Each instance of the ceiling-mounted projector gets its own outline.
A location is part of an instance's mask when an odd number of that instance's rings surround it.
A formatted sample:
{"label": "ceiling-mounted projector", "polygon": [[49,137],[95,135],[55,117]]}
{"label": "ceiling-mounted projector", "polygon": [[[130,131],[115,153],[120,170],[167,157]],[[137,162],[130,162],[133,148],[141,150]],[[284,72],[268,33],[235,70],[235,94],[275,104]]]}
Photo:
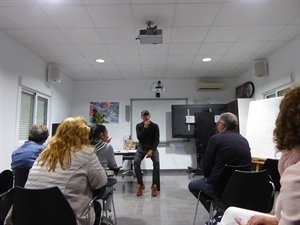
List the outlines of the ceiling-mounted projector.
{"label": "ceiling-mounted projector", "polygon": [[147,26],[145,30],[141,30],[139,31],[139,35],[136,39],[136,40],[138,39],[140,40],[140,44],[161,44],[163,39],[162,33],[162,29],[157,29],[157,26],[151,27],[154,23],[153,21],[148,21],[146,22]]}

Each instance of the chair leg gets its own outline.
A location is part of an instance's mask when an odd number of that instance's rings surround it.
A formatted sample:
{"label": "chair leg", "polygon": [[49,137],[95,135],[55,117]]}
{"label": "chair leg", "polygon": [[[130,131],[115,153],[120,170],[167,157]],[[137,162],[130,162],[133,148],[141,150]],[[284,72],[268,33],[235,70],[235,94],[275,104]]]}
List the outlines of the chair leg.
{"label": "chair leg", "polygon": [[113,189],[112,191],[112,197],[111,195],[113,209],[114,217],[114,219],[115,225],[117,225],[117,220],[115,208],[113,196]]}
{"label": "chair leg", "polygon": [[193,225],[195,225],[196,219],[198,208],[199,202],[201,191],[199,191],[197,201],[195,213],[194,218]]}
{"label": "chair leg", "polygon": [[209,214],[210,212],[209,219],[209,225],[212,225],[212,221],[213,217],[214,207],[212,203],[210,205],[210,210]]}

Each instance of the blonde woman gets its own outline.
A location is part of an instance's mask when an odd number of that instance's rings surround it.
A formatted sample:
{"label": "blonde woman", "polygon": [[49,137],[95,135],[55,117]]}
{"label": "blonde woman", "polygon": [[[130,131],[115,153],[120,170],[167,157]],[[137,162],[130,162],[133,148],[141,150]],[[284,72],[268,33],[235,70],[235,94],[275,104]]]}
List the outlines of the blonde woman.
{"label": "blonde woman", "polygon": [[[92,191],[100,188],[106,184],[107,180],[106,173],[94,152],[94,148],[90,145],[89,136],[90,129],[87,124],[86,120],[83,117],[80,116],[76,117],[71,117],[62,121],[57,130],[55,135],[50,141],[46,148],[38,158],[30,171],[28,179],[25,188],[37,189],[58,186],[70,204],[73,209],[77,219],[77,223],[81,225],[86,225],[90,224],[88,218],[86,207],[92,198]],[[95,214],[92,209],[91,214],[92,221],[95,221]]]}

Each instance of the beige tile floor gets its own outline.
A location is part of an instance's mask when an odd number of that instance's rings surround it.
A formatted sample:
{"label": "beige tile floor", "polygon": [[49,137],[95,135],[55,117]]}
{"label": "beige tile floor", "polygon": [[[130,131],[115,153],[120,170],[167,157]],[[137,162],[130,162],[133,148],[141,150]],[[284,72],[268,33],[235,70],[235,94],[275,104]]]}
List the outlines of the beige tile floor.
{"label": "beige tile floor", "polygon": [[[161,181],[161,189],[157,197],[151,197],[151,185],[152,177],[149,172],[144,174],[144,181],[146,188],[143,195],[140,197],[136,197],[136,192],[137,186],[135,178],[131,176],[125,176],[123,179],[121,175],[116,176],[119,182],[115,185],[114,200],[116,208],[117,219],[118,225],[189,225],[193,224],[194,212],[195,214],[196,201],[195,197],[188,191],[188,184],[190,179],[187,173],[179,171],[181,172],[171,172],[161,173],[160,179]],[[205,209],[199,203],[196,225],[202,225],[207,221],[209,216]]]}

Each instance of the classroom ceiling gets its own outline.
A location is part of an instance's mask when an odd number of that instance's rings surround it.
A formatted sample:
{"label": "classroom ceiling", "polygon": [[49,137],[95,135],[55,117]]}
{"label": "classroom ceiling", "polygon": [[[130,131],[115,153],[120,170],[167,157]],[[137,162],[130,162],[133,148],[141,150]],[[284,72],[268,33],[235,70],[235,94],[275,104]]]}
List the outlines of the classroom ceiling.
{"label": "classroom ceiling", "polygon": [[[252,68],[255,60],[263,59],[300,34],[300,0],[0,0],[0,29],[39,56],[51,64],[59,66],[64,74],[73,80],[95,80],[170,79],[219,78],[234,78]],[[153,21],[158,28],[163,30],[163,43],[154,45],[150,44],[141,44],[136,38],[139,34],[139,30],[146,29],[146,24],[149,20]],[[107,60],[104,64],[95,63],[96,58]],[[202,62],[203,57],[212,57],[212,62]]]}

